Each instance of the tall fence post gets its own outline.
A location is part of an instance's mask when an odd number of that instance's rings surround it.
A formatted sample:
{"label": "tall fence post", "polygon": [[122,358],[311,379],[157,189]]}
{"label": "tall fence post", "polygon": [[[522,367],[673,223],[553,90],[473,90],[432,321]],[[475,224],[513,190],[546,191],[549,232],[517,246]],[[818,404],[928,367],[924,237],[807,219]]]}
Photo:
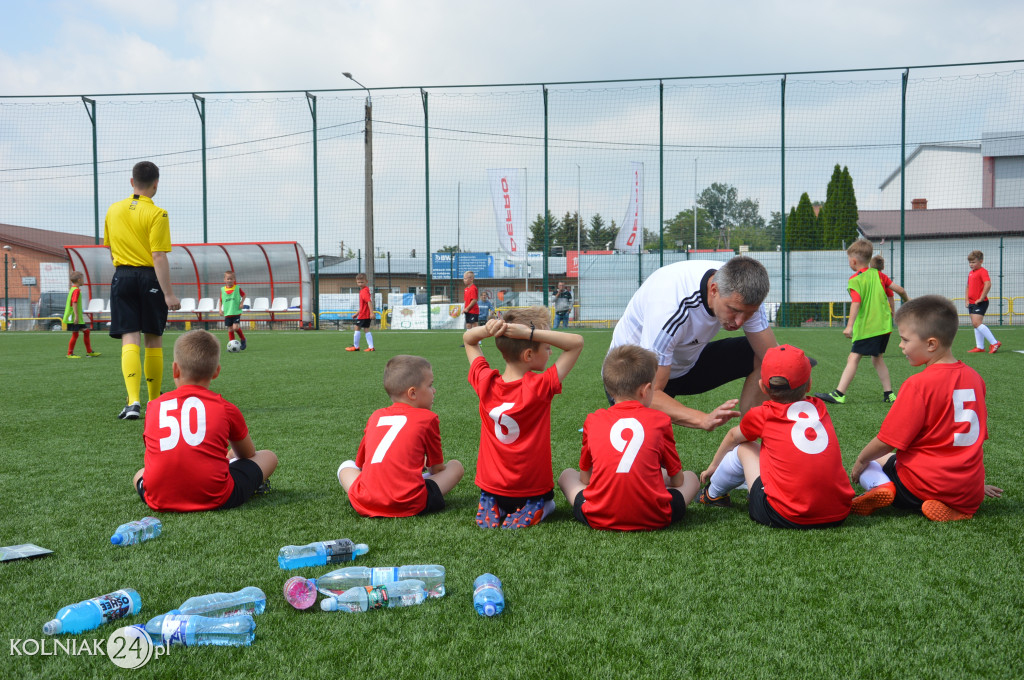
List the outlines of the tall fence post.
{"label": "tall fence post", "polygon": [[[548,306],[548,259],[550,250],[549,198],[549,174],[548,155],[549,151],[548,112],[548,88],[542,85],[543,93],[544,138],[544,246],[542,274],[543,306]],[[527,249],[527,273],[529,270],[528,247]]]}
{"label": "tall fence post", "polygon": [[208,243],[208,217],[207,206],[208,202],[207,189],[207,149],[206,132],[205,109],[205,98],[193,93],[193,97],[201,123],[201,149],[202,171],[202,190],[203,212],[203,243]]}
{"label": "tall fence post", "polygon": [[432,292],[432,256],[430,248],[430,191],[429,168],[429,128],[428,105],[428,92],[420,88],[424,117],[424,144],[425,178],[425,214],[426,236],[426,271],[427,293],[427,325],[428,331],[432,326],[431,304]]}
{"label": "tall fence post", "polygon": [[[314,328],[319,330],[319,234],[318,211],[318,134],[317,101],[316,96],[307,91],[305,93],[312,120],[312,145],[313,183],[314,237],[313,241],[314,249],[314,269],[312,309],[314,317]],[[204,133],[204,226],[205,222],[205,133]]]}
{"label": "tall fence post", "polygon": [[664,119],[663,96],[664,88],[663,81],[659,80],[659,268],[664,266]]}
{"label": "tall fence post", "polygon": [[908,285],[908,281],[905,269],[905,197],[906,147],[906,97],[909,69],[904,70],[901,80],[901,153],[900,188],[900,266],[901,282],[904,287]]}
{"label": "tall fence post", "polygon": [[1000,235],[999,242],[999,312],[1000,318],[999,325],[1003,326],[1003,304],[1004,300],[1003,293],[1004,261],[1004,237]]}
{"label": "tall fence post", "polygon": [[781,139],[780,144],[781,216],[781,274],[782,284],[781,301],[776,320],[776,326],[788,326],[787,287],[787,271],[788,249],[787,238],[785,182],[785,102],[786,78],[784,74],[781,80],[781,88],[780,101],[781,105],[780,118]]}
{"label": "tall fence post", "polygon": [[94,245],[100,245],[99,224],[98,174],[97,143],[96,106],[95,100],[82,96],[82,99],[91,122],[92,138],[93,164],[93,186],[94,208]]}

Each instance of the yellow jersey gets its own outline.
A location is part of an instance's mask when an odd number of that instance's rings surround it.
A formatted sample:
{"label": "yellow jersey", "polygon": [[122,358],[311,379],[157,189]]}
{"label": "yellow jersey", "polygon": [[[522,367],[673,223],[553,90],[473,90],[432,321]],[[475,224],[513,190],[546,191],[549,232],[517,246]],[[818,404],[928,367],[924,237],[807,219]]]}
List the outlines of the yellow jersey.
{"label": "yellow jersey", "polygon": [[104,230],[104,245],[109,246],[114,266],[123,266],[154,267],[152,252],[171,252],[171,246],[168,213],[154,204],[151,198],[136,194],[111,205],[106,214]]}

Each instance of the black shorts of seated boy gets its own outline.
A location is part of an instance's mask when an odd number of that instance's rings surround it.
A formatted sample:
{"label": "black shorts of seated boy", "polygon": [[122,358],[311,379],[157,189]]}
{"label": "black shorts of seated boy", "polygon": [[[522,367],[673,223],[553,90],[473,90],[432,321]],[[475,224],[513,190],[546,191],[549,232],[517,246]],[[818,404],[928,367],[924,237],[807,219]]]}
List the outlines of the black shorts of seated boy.
{"label": "black shorts of seated boy", "polygon": [[425,358],[409,355],[398,355],[388,360],[384,372],[384,387],[392,401],[392,405],[375,411],[367,422],[355,461],[347,460],[338,469],[338,479],[356,513],[369,517],[405,517],[439,511],[445,508],[444,497],[461,479],[464,473],[463,465],[455,459],[445,464],[442,455],[438,415],[430,410],[435,396],[432,367]]}
{"label": "black shorts of seated boy", "polygon": [[177,388],[150,402],[146,410],[144,467],[134,475],[133,484],[142,499],[154,510],[182,512],[233,508],[245,502],[261,487],[276,469],[279,460],[272,451],[255,449],[244,418],[237,407],[209,389],[210,384],[220,373],[220,346],[215,336],[204,330],[193,330],[180,336],[175,343],[172,375]]}
{"label": "black shorts of seated boy", "polygon": [[561,473],[558,483],[567,500],[572,504],[574,518],[595,529],[628,531],[661,529],[683,518],[687,506],[697,494],[700,485],[694,472],[683,471],[675,443],[671,419],[664,413],[650,408],[654,393],[653,383],[657,369],[657,355],[634,344],[614,347],[604,361],[602,372],[605,388],[614,401],[614,406],[591,413],[585,420],[579,472],[570,468]]}

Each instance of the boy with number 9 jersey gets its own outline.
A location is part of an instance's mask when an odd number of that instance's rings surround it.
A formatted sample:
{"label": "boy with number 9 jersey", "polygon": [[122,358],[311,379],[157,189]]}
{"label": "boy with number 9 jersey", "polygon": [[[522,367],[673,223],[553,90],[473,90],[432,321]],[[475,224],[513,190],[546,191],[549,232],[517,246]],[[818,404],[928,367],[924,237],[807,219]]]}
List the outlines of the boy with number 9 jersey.
{"label": "boy with number 9 jersey", "polygon": [[657,355],[636,345],[627,344],[613,348],[605,359],[602,370],[605,389],[615,402],[611,408],[599,410],[587,417],[584,425],[580,470],[567,469],[559,476],[559,486],[572,506],[575,519],[595,529],[628,531],[661,529],[683,518],[687,506],[697,494],[699,484],[694,472],[683,471],[675,444],[670,416],[650,408],[654,393],[653,383],[658,366]]}
{"label": "boy with number 9 jersey", "polygon": [[209,389],[210,382],[219,375],[220,346],[215,336],[205,330],[194,330],[181,335],[175,343],[172,373],[176,389],[152,401],[146,410],[144,467],[134,475],[133,484],[142,499],[154,510],[182,512],[232,508],[241,505],[259,489],[275,470],[278,460],[271,450],[255,450],[242,414],[237,407]]}
{"label": "boy with number 9 jersey", "polygon": [[701,475],[701,482],[708,485],[700,493],[700,503],[715,506],[731,505],[728,492],[746,482],[748,486],[748,514],[753,521],[774,528],[813,529],[839,526],[849,515],[854,492],[845,472],[836,434],[824,403],[819,398],[807,396],[811,381],[811,364],[801,349],[788,345],[768,349],[762,362],[759,386],[769,399],[746,413],[739,424],[727,434],[708,468]]}

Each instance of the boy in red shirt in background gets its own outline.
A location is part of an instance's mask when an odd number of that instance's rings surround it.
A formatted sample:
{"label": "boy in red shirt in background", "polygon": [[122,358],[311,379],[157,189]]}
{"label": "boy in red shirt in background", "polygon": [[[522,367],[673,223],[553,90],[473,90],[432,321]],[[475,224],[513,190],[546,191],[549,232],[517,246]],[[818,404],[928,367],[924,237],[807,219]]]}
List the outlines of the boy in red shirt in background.
{"label": "boy in red shirt in background", "polygon": [[598,410],[586,417],[579,471],[567,468],[560,476],[558,482],[577,520],[595,529],[628,531],[661,529],[683,518],[687,506],[697,494],[700,485],[694,472],[683,471],[677,451],[670,416],[649,407],[654,395],[653,384],[658,362],[655,354],[638,346],[626,344],[612,349],[604,361],[602,372],[605,389],[615,402],[611,408]]}
{"label": "boy in red shirt in background", "polygon": [[237,507],[260,489],[276,468],[278,459],[271,450],[255,450],[242,414],[237,407],[209,389],[210,382],[219,375],[220,346],[215,336],[205,330],[192,330],[180,336],[175,343],[172,375],[177,388],[150,402],[146,410],[144,467],[134,475],[133,484],[142,499],[154,510],[186,512]]}
{"label": "boy in red shirt in background", "polygon": [[[353,507],[360,515],[371,517],[404,517],[444,510],[444,497],[462,478],[464,471],[462,464],[456,460],[443,463],[438,415],[430,410],[435,396],[432,367],[427,360],[417,356],[397,355],[387,362],[384,373],[384,388],[393,402],[391,406],[376,410],[368,420],[355,461],[347,460],[339,467],[337,476]],[[423,474],[424,465],[429,474]]]}
{"label": "boy in red shirt in background", "polygon": [[366,329],[366,336],[368,347],[365,351],[370,352],[375,351],[372,334],[369,330],[373,316],[372,296],[368,286],[368,280],[365,274],[359,272],[354,280],[359,287],[359,305],[358,310],[354,318],[355,322],[355,329],[353,337],[353,345],[346,348],[346,351],[359,351],[361,333],[359,329]]}
{"label": "boy in red shirt in background", "polygon": [[724,439],[708,469],[701,474],[701,482],[709,484],[700,493],[700,503],[725,507],[731,504],[727,492],[746,481],[749,490],[748,512],[751,519],[766,526],[778,528],[813,529],[839,526],[849,514],[854,493],[844,468],[836,434],[824,403],[816,397],[806,395],[810,388],[811,365],[802,350],[788,344],[768,349],[762,362],[760,388],[770,398],[744,415],[739,426],[732,428]]}
{"label": "boy in red shirt in background", "polygon": [[84,281],[84,276],[81,272],[73,271],[69,276],[71,287],[69,291],[64,312],[64,320],[67,330],[71,332],[71,336],[68,347],[67,358],[72,359],[82,358],[73,352],[78,338],[78,333],[82,332],[87,355],[91,357],[98,357],[102,353],[93,351],[91,347],[89,324],[85,322],[82,310],[82,304],[80,287]]}
{"label": "boy in red shirt in background", "polygon": [[968,350],[969,353],[980,353],[985,352],[985,340],[990,343],[989,353],[996,353],[1002,344],[996,339],[989,328],[983,323],[984,317],[989,305],[988,294],[991,288],[991,282],[989,274],[983,266],[983,253],[976,249],[967,256],[970,268],[965,295],[965,299],[975,334],[976,347]]}
{"label": "boy in red shirt in background", "polygon": [[901,306],[896,315],[901,349],[912,366],[925,366],[924,370],[905,381],[899,397],[884,420],[878,435],[865,446],[851,469],[851,476],[867,491],[853,500],[853,512],[863,515],[892,504],[899,508],[920,512],[933,521],[969,519],[974,515],[985,496],[1000,497],[1002,489],[986,485],[983,461],[983,442],[988,438],[984,382],[976,371],[954,358],[951,349],[959,323],[956,307],[945,296],[930,295],[917,298]]}
{"label": "boy in red shirt in background", "polygon": [[475,274],[471,270],[464,273],[463,281],[464,285],[464,310],[465,326],[467,330],[476,327],[479,321],[479,308],[478,304],[479,298],[478,289],[475,283]]}
{"label": "boy in red shirt in background", "polygon": [[[549,330],[549,311],[541,306],[507,311],[503,319],[493,319],[464,333],[465,351],[470,362],[469,381],[480,400],[481,431],[475,484],[482,490],[476,520],[480,528],[522,528],[537,524],[554,509],[550,428],[550,409],[553,396],[561,392],[562,381],[576,363],[584,344],[582,336]],[[495,344],[507,363],[503,373],[491,369],[479,346],[480,340],[495,336]],[[564,350],[552,366],[546,369],[552,346]]]}

